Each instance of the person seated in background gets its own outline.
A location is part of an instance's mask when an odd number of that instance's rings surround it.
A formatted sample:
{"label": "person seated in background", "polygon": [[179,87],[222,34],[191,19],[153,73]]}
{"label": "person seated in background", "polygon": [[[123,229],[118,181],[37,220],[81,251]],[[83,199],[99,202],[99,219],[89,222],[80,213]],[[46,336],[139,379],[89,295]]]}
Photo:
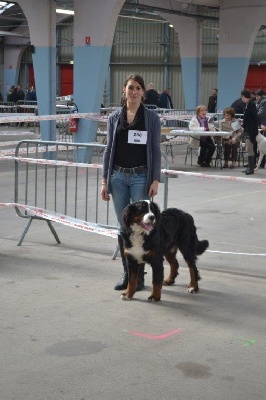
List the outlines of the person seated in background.
{"label": "person seated in background", "polygon": [[[194,135],[191,138],[189,143],[191,147],[194,147],[197,142],[200,147],[198,158],[198,164],[202,167],[210,167],[212,158],[216,148],[213,140],[211,136],[200,136]],[[213,124],[208,122],[207,113],[207,107],[203,105],[199,105],[196,109],[196,115],[193,116],[189,124],[189,130],[196,131],[215,131],[215,128]]]}
{"label": "person seated in background", "polygon": [[228,107],[223,110],[223,114],[224,118],[219,122],[219,130],[231,133],[227,137],[222,137],[222,144],[224,148],[224,163],[223,168],[228,168],[228,162],[231,157],[232,162],[229,168],[234,168],[236,164],[238,148],[239,148],[243,132],[243,129],[239,121],[235,119],[235,111],[233,107]]}

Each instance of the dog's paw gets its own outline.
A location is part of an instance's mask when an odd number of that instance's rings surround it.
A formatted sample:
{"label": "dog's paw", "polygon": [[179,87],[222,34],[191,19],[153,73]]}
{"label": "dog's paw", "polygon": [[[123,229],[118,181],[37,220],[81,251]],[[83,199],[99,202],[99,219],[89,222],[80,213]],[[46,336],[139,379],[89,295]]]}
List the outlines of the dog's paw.
{"label": "dog's paw", "polygon": [[165,286],[169,286],[175,284],[175,278],[180,274],[177,272],[173,275],[170,274],[163,282],[164,287]]}
{"label": "dog's paw", "polygon": [[165,286],[169,286],[174,284],[175,283],[175,279],[167,279],[163,281],[163,285]]}
{"label": "dog's paw", "polygon": [[155,301],[153,302],[158,302],[162,299],[159,297],[157,297],[152,295],[148,297],[148,301],[150,302]]}
{"label": "dog's paw", "polygon": [[132,300],[132,297],[127,297],[129,296],[125,293],[124,292],[121,296],[121,299],[124,300]]}
{"label": "dog's paw", "polygon": [[198,287],[188,286],[187,291],[189,293],[196,293],[200,290],[199,289]]}

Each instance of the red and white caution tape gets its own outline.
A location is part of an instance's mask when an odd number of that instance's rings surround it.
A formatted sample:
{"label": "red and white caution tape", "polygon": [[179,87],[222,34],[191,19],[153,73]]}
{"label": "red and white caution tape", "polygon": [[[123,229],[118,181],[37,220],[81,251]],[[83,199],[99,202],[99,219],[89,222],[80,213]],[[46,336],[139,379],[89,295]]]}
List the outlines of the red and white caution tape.
{"label": "red and white caution tape", "polygon": [[91,164],[85,163],[80,163],[68,161],[52,160],[41,159],[37,159],[18,157],[13,157],[14,160],[31,164],[53,165],[64,166],[75,166],[85,168],[94,168],[98,169],[103,167],[101,166],[103,165],[95,163]]}
{"label": "red and white caution tape", "polygon": [[163,175],[167,175],[176,176],[182,175],[187,176],[201,178],[213,180],[221,180],[237,182],[249,183],[258,184],[266,184],[266,179],[247,178],[243,177],[229,176],[215,175],[211,175],[200,173],[182,171],[170,170],[163,169],[162,171],[161,171]]}
{"label": "red and white caution tape", "polygon": [[[117,239],[118,230],[113,228],[102,227],[95,223],[91,223],[68,216],[50,211],[51,210],[46,210],[36,207],[15,203],[0,203],[0,207],[18,207],[27,211],[32,215],[35,216],[68,226],[83,230],[89,232],[106,236],[111,237]],[[215,253],[251,256],[259,256],[266,257],[266,254],[262,253],[251,253],[233,252],[214,250],[208,250],[206,252]]]}
{"label": "red and white caution tape", "polygon": [[0,136],[17,136],[21,135],[22,136],[30,134],[35,134],[35,132],[29,131],[7,131],[3,132],[5,131],[0,131]]}
{"label": "red and white caution tape", "polygon": [[107,121],[107,117],[100,114],[94,113],[73,113],[69,114],[65,114],[47,115],[38,116],[32,115],[25,115],[21,114],[21,116],[12,116],[12,114],[9,116],[0,117],[0,124],[2,123],[23,122],[32,122],[47,121],[51,120],[62,121],[66,121],[70,119],[77,118],[82,118],[97,121]]}
{"label": "red and white caution tape", "polygon": [[0,203],[0,207],[18,207],[27,211],[33,216],[39,217],[68,226],[94,233],[115,238],[117,238],[118,230],[113,228],[102,227],[96,223],[92,223],[81,220],[68,216],[50,211],[51,210],[46,210],[36,207],[15,203]]}
{"label": "red and white caution tape", "polygon": [[[59,150],[61,151],[73,149],[76,147],[72,146],[62,145],[55,146],[57,145],[49,145],[47,146],[33,146],[29,148],[21,148],[19,152],[21,154],[33,154],[37,152],[39,153],[51,151],[55,151]],[[14,148],[12,149],[1,150],[0,153],[0,159],[2,158],[6,158],[6,156],[15,154],[15,149]],[[18,157],[17,159],[18,161],[22,158]]]}
{"label": "red and white caution tape", "polygon": [[[106,122],[108,118],[108,116],[96,113],[78,113],[64,114],[44,115],[40,115],[40,116],[32,114],[16,114],[12,116],[12,113],[0,117],[0,123],[25,122],[35,122],[52,120],[61,121],[66,121],[70,119],[77,118],[82,118],[91,120],[95,121],[99,121]],[[169,115],[164,115],[160,117],[160,121],[171,120],[186,120],[191,119],[191,115],[171,115],[167,114]]]}

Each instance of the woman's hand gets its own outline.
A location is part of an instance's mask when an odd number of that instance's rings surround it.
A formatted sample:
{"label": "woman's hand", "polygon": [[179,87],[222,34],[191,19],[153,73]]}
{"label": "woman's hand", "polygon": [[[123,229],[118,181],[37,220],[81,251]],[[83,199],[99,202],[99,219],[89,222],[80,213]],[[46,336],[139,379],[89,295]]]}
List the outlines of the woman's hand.
{"label": "woman's hand", "polygon": [[101,194],[102,200],[107,201],[109,201],[110,200],[110,196],[107,190],[107,184],[105,183],[103,183],[101,189]]}
{"label": "woman's hand", "polygon": [[155,197],[153,196],[157,195],[158,191],[158,187],[159,181],[155,180],[154,180],[151,185],[149,189],[149,197]]}

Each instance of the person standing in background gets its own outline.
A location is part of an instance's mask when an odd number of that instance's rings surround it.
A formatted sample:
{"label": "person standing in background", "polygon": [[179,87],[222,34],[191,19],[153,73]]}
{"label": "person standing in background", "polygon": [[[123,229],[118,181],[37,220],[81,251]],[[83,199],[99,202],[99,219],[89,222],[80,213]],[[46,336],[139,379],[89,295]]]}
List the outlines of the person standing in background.
{"label": "person standing in background", "polygon": [[242,116],[243,113],[244,115],[244,112],[246,104],[243,102],[241,97],[237,99],[231,104],[231,107],[235,110],[235,114],[240,114]]}
{"label": "person standing in background", "polygon": [[207,109],[209,113],[215,113],[217,110],[217,102],[218,90],[219,89],[216,88],[212,89],[211,96],[209,98],[208,105]]}
{"label": "person standing in background", "polygon": [[37,101],[36,91],[35,90],[33,85],[29,83],[28,82],[27,87],[25,99],[25,101]]}
{"label": "person standing in background", "polygon": [[258,133],[259,120],[255,103],[251,99],[251,95],[249,90],[243,90],[241,93],[242,99],[246,106],[244,113],[243,120],[243,125],[244,131],[246,135],[246,145],[248,156],[248,165],[247,169],[243,172],[247,175],[254,174],[255,160],[254,145],[256,142],[256,137]]}
{"label": "person standing in background", "polygon": [[159,96],[158,105],[160,108],[173,109],[173,105],[171,96],[170,95],[170,88],[166,88],[168,89],[164,89],[164,90]]}
{"label": "person standing in background", "polygon": [[17,94],[18,100],[24,100],[25,96],[25,94],[22,88],[22,85],[18,84],[17,83],[16,89],[17,87]]}
{"label": "person standing in background", "polygon": [[13,85],[12,85],[9,90],[8,94],[7,95],[7,102],[15,103],[16,104],[19,99],[19,96],[17,94],[17,87]]}
{"label": "person standing in background", "polygon": [[159,106],[158,105],[158,100],[159,96],[158,92],[154,89],[154,85],[155,84],[151,83],[148,85],[148,89],[145,91],[144,96],[144,104],[151,105]]}

